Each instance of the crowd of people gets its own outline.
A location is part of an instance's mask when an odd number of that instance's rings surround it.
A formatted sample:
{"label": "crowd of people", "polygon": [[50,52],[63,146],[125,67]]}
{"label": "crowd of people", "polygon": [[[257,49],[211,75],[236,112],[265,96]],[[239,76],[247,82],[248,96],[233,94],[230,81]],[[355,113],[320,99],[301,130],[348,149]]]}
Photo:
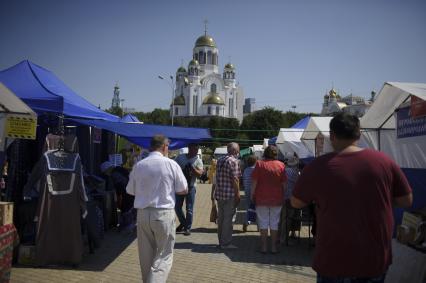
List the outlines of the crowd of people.
{"label": "crowd of people", "polygon": [[[279,242],[288,237],[293,237],[301,227],[300,216],[302,207],[313,206],[316,213],[316,236],[313,268],[317,273],[317,282],[383,282],[388,268],[391,263],[391,241],[393,229],[392,206],[409,207],[412,203],[411,188],[401,170],[391,159],[376,151],[358,147],[357,142],[360,136],[360,125],[357,117],[346,113],[335,115],[330,124],[330,138],[334,152],[316,158],[304,168],[296,155],[290,157],[284,162],[278,160],[278,149],[274,146],[268,146],[261,161],[254,156],[247,157],[243,171],[239,155],[239,145],[233,141],[227,145],[227,155],[214,162],[208,175],[212,185],[211,199],[217,210],[217,225],[218,249],[239,249],[233,242],[233,219],[241,199],[240,191],[244,190],[247,213],[243,225],[244,232],[255,220],[259,231],[259,253],[279,253]],[[197,178],[203,174],[203,163],[198,154],[198,145],[190,143],[188,153],[179,155],[175,160],[168,158],[169,141],[166,136],[156,135],[151,140],[150,154],[134,166],[130,174],[125,193],[134,198],[134,207],[137,211],[137,232],[140,264],[144,282],[166,282],[173,260],[173,250],[176,232],[182,232],[186,237],[191,234]],[[249,214],[255,209],[256,219]],[[187,207],[183,212],[183,202]],[[176,228],[176,215],[179,222]]]}

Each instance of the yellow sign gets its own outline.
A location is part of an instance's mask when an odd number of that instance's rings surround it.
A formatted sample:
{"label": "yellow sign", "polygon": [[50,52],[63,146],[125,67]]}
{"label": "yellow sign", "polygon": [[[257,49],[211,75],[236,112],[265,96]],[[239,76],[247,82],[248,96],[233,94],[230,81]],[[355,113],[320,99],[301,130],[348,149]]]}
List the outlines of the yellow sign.
{"label": "yellow sign", "polygon": [[36,139],[36,134],[37,118],[28,116],[8,115],[6,118],[5,136],[9,138],[32,139]]}

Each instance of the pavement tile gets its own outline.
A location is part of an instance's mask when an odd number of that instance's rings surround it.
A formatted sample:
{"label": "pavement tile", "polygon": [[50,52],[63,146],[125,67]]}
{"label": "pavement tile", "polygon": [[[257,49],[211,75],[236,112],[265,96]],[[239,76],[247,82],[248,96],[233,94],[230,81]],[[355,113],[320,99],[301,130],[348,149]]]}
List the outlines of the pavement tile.
{"label": "pavement tile", "polygon": [[[242,233],[242,222],[244,215],[243,210],[238,211],[234,230],[233,243],[239,247],[236,251],[223,251],[216,248],[217,243],[216,224],[209,222],[209,217],[211,205],[210,196],[211,185],[205,184],[198,184],[196,196],[193,227],[191,236],[177,235],[175,247],[174,260],[168,282],[184,283],[189,282],[292,282],[297,283],[316,282],[316,274],[311,267],[313,249],[309,247],[307,240],[307,228],[302,229],[302,239],[299,244],[297,241],[286,247],[282,247],[280,255],[264,255],[257,252],[259,236],[255,225],[250,225],[247,233]],[[23,283],[32,282],[103,282],[107,283],[112,282],[141,282],[141,276],[138,257],[136,235],[132,233],[121,233],[113,229],[106,233],[105,238],[100,249],[96,250],[94,254],[85,254],[83,261],[76,270],[69,267],[39,268],[24,266],[14,266],[12,270],[11,282]],[[241,209],[244,204],[240,204]]]}

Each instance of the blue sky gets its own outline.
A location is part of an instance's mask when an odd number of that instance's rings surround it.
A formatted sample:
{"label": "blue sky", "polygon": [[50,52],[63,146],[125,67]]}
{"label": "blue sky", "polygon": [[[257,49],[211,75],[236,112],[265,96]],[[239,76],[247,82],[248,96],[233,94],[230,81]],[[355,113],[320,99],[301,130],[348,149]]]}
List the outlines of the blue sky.
{"label": "blue sky", "polygon": [[77,93],[96,105],[106,108],[110,106],[115,82],[119,84],[125,107],[133,107],[142,111],[150,111],[156,108],[169,108],[172,90],[165,82],[158,79],[158,75],[167,76],[174,75],[183,60],[185,68],[191,58],[195,41],[204,31],[203,20],[208,19],[208,34],[214,38],[219,49],[219,70],[230,60],[236,67],[237,80],[243,88],[246,97],[255,97],[258,109],[269,105],[286,112],[294,104],[298,112],[320,112],[324,93],[333,85],[342,95],[353,94],[369,98],[371,90],[379,91],[385,81],[426,82],[426,1],[363,0],[259,1],[250,0],[232,1],[228,0],[208,1],[123,0],[117,1],[65,0],[0,0],[0,69],[5,69],[26,58],[52,71]]}

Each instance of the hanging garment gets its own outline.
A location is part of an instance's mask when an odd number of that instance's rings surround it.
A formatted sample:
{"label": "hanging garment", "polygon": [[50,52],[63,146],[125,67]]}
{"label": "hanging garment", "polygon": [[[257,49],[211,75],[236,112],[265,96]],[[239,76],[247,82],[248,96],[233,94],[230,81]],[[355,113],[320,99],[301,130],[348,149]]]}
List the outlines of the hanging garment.
{"label": "hanging garment", "polygon": [[[43,148],[43,153],[47,151],[48,150],[54,150],[59,148],[59,141],[61,137],[61,136],[50,133],[46,135],[45,142]],[[78,153],[79,151],[78,141],[76,136],[74,135],[66,135],[63,137],[64,141],[64,150],[68,152],[71,152]]]}
{"label": "hanging garment", "polygon": [[77,153],[71,153],[63,151],[47,151],[42,157],[36,165],[24,189],[24,197],[28,193],[36,181],[40,179],[40,193],[36,215],[37,220],[36,239],[36,264],[40,266],[51,264],[79,264],[82,258],[83,248],[80,219],[86,217],[87,213],[86,206],[87,197],[85,192],[81,162],[80,157]]}

